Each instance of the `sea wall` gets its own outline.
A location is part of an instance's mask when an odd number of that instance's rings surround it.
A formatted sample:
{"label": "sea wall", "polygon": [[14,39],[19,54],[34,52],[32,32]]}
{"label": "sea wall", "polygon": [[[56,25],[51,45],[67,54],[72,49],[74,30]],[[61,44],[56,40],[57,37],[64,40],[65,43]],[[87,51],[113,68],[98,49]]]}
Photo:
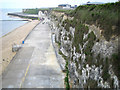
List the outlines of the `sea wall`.
{"label": "sea wall", "polygon": [[17,13],[8,13],[8,15],[17,16],[18,17],[30,19],[34,20],[34,19],[38,20],[38,16],[36,15],[29,14]]}

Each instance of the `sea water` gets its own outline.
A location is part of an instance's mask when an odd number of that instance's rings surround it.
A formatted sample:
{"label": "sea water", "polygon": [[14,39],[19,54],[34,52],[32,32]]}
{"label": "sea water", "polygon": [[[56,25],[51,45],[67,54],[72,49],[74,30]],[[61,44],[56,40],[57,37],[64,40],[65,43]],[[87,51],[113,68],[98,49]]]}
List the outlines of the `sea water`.
{"label": "sea water", "polygon": [[15,29],[23,25],[29,21],[22,21],[22,19],[18,17],[15,17],[7,15],[9,13],[23,12],[22,11],[22,9],[0,9],[0,37],[1,37],[5,35]]}

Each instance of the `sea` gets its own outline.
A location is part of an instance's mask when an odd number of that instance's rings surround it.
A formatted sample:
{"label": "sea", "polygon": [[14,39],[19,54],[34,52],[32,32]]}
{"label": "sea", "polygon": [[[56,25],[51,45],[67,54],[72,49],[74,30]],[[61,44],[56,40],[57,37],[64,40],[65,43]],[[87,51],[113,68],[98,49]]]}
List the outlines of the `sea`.
{"label": "sea", "polygon": [[22,12],[22,9],[8,9],[2,8],[4,9],[0,9],[0,37],[1,37],[5,35],[19,27],[23,25],[29,21],[22,21],[23,19],[18,17],[14,17],[7,14],[10,13]]}

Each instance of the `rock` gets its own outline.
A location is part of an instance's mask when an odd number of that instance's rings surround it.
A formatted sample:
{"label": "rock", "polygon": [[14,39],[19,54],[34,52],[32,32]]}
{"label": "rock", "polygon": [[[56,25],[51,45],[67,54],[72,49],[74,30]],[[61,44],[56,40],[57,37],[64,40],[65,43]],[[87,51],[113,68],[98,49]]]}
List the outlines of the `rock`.
{"label": "rock", "polygon": [[18,45],[14,44],[13,46],[12,44],[12,52],[15,52],[19,50],[22,46],[23,45]]}

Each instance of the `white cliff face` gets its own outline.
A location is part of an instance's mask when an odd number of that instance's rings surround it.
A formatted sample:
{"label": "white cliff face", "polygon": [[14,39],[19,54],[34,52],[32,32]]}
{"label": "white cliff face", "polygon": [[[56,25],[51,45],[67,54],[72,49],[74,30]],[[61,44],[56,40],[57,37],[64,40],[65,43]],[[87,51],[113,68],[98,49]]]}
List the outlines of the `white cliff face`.
{"label": "white cliff face", "polygon": [[[82,88],[87,86],[88,87],[94,88],[95,85],[95,87],[104,88],[111,88],[111,85],[109,81],[113,79],[114,88],[119,88],[119,82],[118,78],[115,74],[112,68],[112,65],[108,65],[108,74],[110,75],[109,80],[104,80],[103,72],[104,70],[105,64],[109,64],[110,63],[105,63],[106,60],[105,59],[106,57],[111,58],[111,55],[117,51],[117,41],[113,42],[113,41],[108,42],[103,39],[101,39],[98,31],[97,32],[98,28],[89,26],[89,30],[88,33],[83,33],[83,42],[84,40],[83,46],[80,42],[77,46],[79,47],[79,51],[78,53],[77,47],[73,45],[73,43],[75,35],[75,28],[69,27],[69,31],[68,31],[60,24],[59,28],[56,28],[55,31],[55,37],[58,43],[59,41],[60,45],[60,48],[59,48],[63,55],[69,57],[69,72],[70,80],[72,84],[72,87],[77,87]],[[94,40],[92,41],[90,41],[89,37],[87,36],[93,31],[97,39],[99,38],[99,41]],[[85,49],[89,47],[87,46],[90,45],[90,42],[94,42],[93,43],[93,45],[91,49],[90,55],[86,54]],[[98,57],[97,59],[97,57],[100,53],[100,57],[104,58],[103,60]],[[54,27],[55,29],[55,25],[51,25]],[[71,35],[71,40],[69,36],[69,35]],[[53,22],[52,24],[54,24]]]}
{"label": "white cliff face", "polygon": [[101,40],[100,42],[96,42],[93,47],[92,51],[98,53],[96,54],[100,53],[103,57],[107,57],[105,56],[110,57],[112,57],[110,56],[118,50],[117,46],[118,48],[117,43],[115,46],[115,44],[111,42],[103,41]]}
{"label": "white cliff face", "polygon": [[75,28],[70,27],[70,34],[74,37]]}
{"label": "white cliff face", "polygon": [[66,56],[68,56],[68,54],[64,48],[62,48],[64,47],[60,48],[60,51]]}

